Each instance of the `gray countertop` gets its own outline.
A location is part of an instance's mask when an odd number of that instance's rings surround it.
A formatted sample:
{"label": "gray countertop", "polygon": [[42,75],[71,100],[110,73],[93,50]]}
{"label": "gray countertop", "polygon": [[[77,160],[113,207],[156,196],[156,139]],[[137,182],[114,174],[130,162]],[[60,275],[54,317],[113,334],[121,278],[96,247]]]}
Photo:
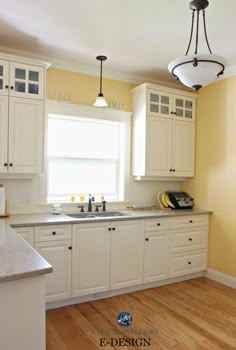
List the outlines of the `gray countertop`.
{"label": "gray countertop", "polygon": [[120,221],[127,220],[146,219],[164,217],[171,217],[193,215],[209,214],[212,212],[205,210],[195,210],[176,210],[166,211],[154,210],[122,211],[125,215],[121,217],[94,218],[76,219],[70,217],[64,214],[57,215],[47,214],[36,214],[14,215],[5,219],[0,219],[0,282],[5,282],[19,279],[32,277],[52,272],[52,266],[42,257],[15,232],[14,227],[21,227],[41,225],[72,224],[95,222]]}
{"label": "gray countertop", "polygon": [[205,214],[207,215],[211,213],[211,211],[196,209],[162,211],[157,209],[153,210],[134,210],[136,211],[128,210],[120,210],[122,213],[127,214],[120,217],[106,217],[84,218],[76,219],[66,215],[66,214],[55,215],[51,214],[36,214],[18,215],[14,215],[10,217],[7,221],[10,226],[14,227],[22,227],[42,225],[65,224],[73,224],[93,222],[119,221],[128,220],[146,219],[151,218],[168,217],[172,217],[192,215],[198,215]]}

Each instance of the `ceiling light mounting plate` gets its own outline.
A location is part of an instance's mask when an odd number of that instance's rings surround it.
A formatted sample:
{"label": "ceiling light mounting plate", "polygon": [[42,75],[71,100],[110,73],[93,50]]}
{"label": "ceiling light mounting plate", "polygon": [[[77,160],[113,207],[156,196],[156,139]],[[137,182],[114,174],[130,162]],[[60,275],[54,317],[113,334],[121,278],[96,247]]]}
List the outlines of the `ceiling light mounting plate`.
{"label": "ceiling light mounting plate", "polygon": [[103,55],[100,55],[95,58],[99,61],[103,61],[107,60],[107,57]]}
{"label": "ceiling light mounting plate", "polygon": [[191,10],[202,11],[200,10],[205,10],[209,5],[209,1],[207,0],[194,0],[190,2],[189,6]]}

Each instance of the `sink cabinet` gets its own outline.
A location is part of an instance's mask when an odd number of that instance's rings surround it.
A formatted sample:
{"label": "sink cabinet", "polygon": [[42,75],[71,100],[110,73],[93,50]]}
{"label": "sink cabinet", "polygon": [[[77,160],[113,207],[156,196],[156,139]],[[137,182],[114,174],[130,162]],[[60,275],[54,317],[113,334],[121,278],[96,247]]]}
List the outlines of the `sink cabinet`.
{"label": "sink cabinet", "polygon": [[73,235],[72,239],[73,241],[72,264],[72,296],[77,296],[86,295],[109,290],[110,282],[110,233],[108,230],[108,224],[100,223],[88,224],[83,224],[73,225]]}

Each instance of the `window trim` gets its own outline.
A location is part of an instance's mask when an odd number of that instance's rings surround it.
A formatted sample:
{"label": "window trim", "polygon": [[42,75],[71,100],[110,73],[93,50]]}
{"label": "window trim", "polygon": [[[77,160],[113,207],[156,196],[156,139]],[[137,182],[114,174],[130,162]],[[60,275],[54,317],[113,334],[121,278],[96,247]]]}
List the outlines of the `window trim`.
{"label": "window trim", "polygon": [[113,201],[116,202],[127,202],[130,196],[129,193],[130,160],[131,150],[131,117],[132,113],[120,110],[79,105],[67,103],[52,101],[46,101],[45,106],[45,117],[44,126],[45,124],[44,132],[45,130],[44,139],[44,171],[41,176],[40,187],[40,200],[41,204],[49,204],[54,202],[47,202],[47,145],[48,123],[48,114],[57,114],[61,115],[92,119],[97,119],[101,120],[110,121],[125,122],[125,143],[122,147],[124,152],[125,157],[124,162],[124,179],[122,178],[120,179],[122,187],[124,192],[122,201]]}

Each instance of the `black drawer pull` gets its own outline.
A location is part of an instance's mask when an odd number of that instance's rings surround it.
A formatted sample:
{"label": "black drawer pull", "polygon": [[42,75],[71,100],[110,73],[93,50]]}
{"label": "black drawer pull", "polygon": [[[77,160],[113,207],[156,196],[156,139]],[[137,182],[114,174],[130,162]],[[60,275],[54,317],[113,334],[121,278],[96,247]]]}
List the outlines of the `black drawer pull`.
{"label": "black drawer pull", "polygon": [[111,229],[114,231],[117,229],[114,227]]}
{"label": "black drawer pull", "polygon": [[189,241],[192,241],[192,238],[189,238]]}
{"label": "black drawer pull", "polygon": [[7,166],[9,164],[5,163],[4,162],[4,166]]}
{"label": "black drawer pull", "polygon": [[7,85],[5,85],[5,88],[8,89],[10,87]]}
{"label": "black drawer pull", "polygon": [[189,261],[188,264],[191,265],[191,261]]}
{"label": "black drawer pull", "polygon": [[147,241],[149,241],[149,238],[144,239]]}
{"label": "black drawer pull", "polygon": [[12,167],[13,165],[13,163],[8,164]]}
{"label": "black drawer pull", "polygon": [[160,223],[157,223],[157,226],[160,226]]}
{"label": "black drawer pull", "polygon": [[108,230],[111,231],[112,230],[109,226]]}
{"label": "black drawer pull", "polygon": [[56,232],[54,231],[51,233],[54,235],[56,235]]}
{"label": "black drawer pull", "polygon": [[14,86],[9,87],[13,90],[14,88]]}
{"label": "black drawer pull", "polygon": [[192,219],[191,221],[190,219],[189,223],[193,223]]}
{"label": "black drawer pull", "polygon": [[72,247],[70,246],[67,248],[70,250],[72,250]]}

